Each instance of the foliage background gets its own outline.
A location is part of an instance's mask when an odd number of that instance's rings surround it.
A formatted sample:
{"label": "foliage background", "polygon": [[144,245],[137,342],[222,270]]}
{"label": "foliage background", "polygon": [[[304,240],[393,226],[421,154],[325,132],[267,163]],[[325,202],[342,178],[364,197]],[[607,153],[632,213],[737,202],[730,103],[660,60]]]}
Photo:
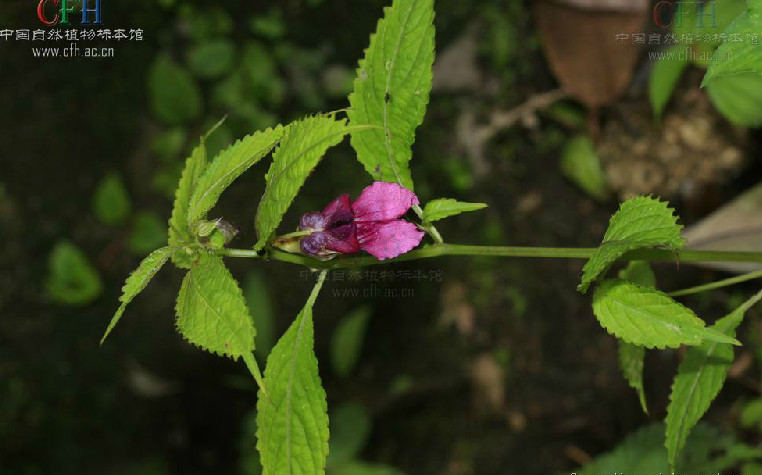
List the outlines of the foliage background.
{"label": "foliage background", "polygon": [[[174,298],[181,273],[168,267],[132,305],[122,324],[102,348],[97,343],[116,305],[122,280],[141,258],[130,250],[136,213],[117,225],[108,225],[93,212],[93,196],[103,177],[117,173],[126,185],[133,212],[150,212],[166,220],[172,207],[163,184],[195,138],[226,113],[231,113],[229,135],[241,135],[257,122],[284,121],[308,113],[345,107],[346,83],[381,13],[384,1],[319,0],[245,3],[161,2],[150,6],[115,0],[104,2],[104,21],[109,27],[144,28],[145,42],[117,46],[114,59],[71,61],[35,59],[22,44],[0,44],[0,137],[4,146],[0,159],[0,473],[257,473],[250,419],[256,392],[242,365],[203,353],[181,341],[173,329]],[[443,282],[391,283],[390,288],[413,288],[414,298],[352,298],[333,290],[369,287],[370,282],[329,282],[315,309],[317,350],[331,411],[348,402],[359,405],[374,421],[358,457],[413,473],[544,473],[569,470],[616,445],[627,434],[647,423],[636,397],[618,373],[615,342],[592,318],[588,300],[575,293],[581,262],[452,258],[392,267],[396,270],[441,272]],[[488,203],[490,208],[439,225],[449,242],[557,246],[597,245],[617,200],[596,201],[568,180],[559,169],[560,150],[575,133],[552,116],[540,115],[537,125],[504,130],[489,144],[483,164],[469,161],[453,136],[465,109],[481,115],[520,104],[531,94],[557,87],[541,51],[529,3],[505,0],[439,1],[436,5],[437,47],[440,52],[476,24],[476,61],[485,79],[476,87],[435,93],[415,145],[412,171],[421,201],[443,196]],[[193,46],[220,37],[229,38],[239,55],[247,42],[256,41],[265,53],[257,64],[272,63],[265,93],[244,98],[258,109],[241,112],[212,100],[215,80],[201,80],[202,112],[182,126],[189,139],[173,157],[156,151],[156,139],[172,129],[152,113],[149,76],[156,57],[167,53],[182,63]],[[300,270],[284,263],[227,261],[241,283],[253,278],[272,306],[274,335],[279,335],[297,313],[311,286]],[[46,290],[50,251],[62,238],[77,244],[97,270],[104,289],[92,303],[72,307],[56,302]],[[346,143],[333,150],[307,183],[284,223],[295,223],[301,213],[320,208],[341,191],[355,195],[370,182]],[[759,430],[739,428],[740,403],[759,396],[759,309],[742,328],[751,369],[725,389],[708,417],[726,430],[758,443]],[[670,196],[687,223],[695,221],[759,180],[759,159],[744,162],[729,176],[698,193]],[[260,163],[224,194],[217,211],[242,231],[232,244],[243,248],[254,242],[253,217],[267,165]],[[365,306],[370,316],[358,364],[344,377],[329,364],[333,333],[344,317]],[[648,355],[646,378],[653,419],[662,418],[678,352]],[[711,270],[657,266],[664,288],[677,288],[713,279]],[[34,4],[13,0],[0,5],[0,26],[35,28]],[[689,301],[703,315],[723,315],[745,287]],[[752,158],[759,151],[760,135],[753,132],[743,152]],[[229,18],[229,32],[216,34],[214,29],[222,17]],[[648,104],[644,93],[628,95],[629,103]],[[268,19],[252,32],[252,18]],[[362,419],[350,416],[349,428]],[[486,164],[489,173],[474,173]],[[622,121],[614,112],[608,121]]]}

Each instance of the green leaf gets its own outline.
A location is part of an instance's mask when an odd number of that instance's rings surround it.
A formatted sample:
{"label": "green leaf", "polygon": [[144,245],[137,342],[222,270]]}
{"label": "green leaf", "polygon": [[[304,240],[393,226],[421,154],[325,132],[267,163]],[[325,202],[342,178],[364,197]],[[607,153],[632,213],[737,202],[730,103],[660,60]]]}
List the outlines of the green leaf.
{"label": "green leaf", "polygon": [[[759,0],[748,1],[748,11],[743,13],[735,19],[724,32],[728,40],[721,44],[714,54],[702,82],[702,87],[706,86],[716,79],[722,77],[731,76],[742,73],[751,73],[758,76],[762,75],[762,44],[759,40],[762,33],[762,9],[759,5]],[[751,38],[754,34],[757,38],[756,44]],[[740,41],[731,41],[732,38],[740,38]]]}
{"label": "green leaf", "polygon": [[479,210],[488,206],[483,203],[477,203],[461,202],[454,199],[446,198],[442,198],[431,201],[427,203],[424,209],[423,220],[429,222],[435,221],[466,212]]}
{"label": "green leaf", "polygon": [[131,251],[138,254],[144,254],[152,251],[167,243],[167,233],[166,222],[161,219],[155,212],[142,211],[135,214],[130,235],[128,241],[128,245]]}
{"label": "green leaf", "polygon": [[101,340],[101,345],[119,321],[127,306],[147,285],[152,278],[161,268],[168,259],[170,255],[170,247],[164,247],[156,250],[143,259],[137,269],[128,276],[122,289],[122,294],[119,300],[121,303],[115,314],[112,318]]}
{"label": "green leaf", "polygon": [[384,9],[384,18],[380,20],[363,59],[359,63],[353,92],[349,97],[351,108],[348,113],[352,125],[371,124],[382,128],[352,133],[351,142],[360,162],[375,180],[396,182],[409,189],[414,189],[408,163],[412,155],[411,147],[415,139],[415,130],[423,121],[432,84],[432,67],[434,56],[433,0],[394,0],[392,7]]}
{"label": "green leaf", "polygon": [[243,48],[240,71],[243,82],[242,87],[244,91],[248,93],[258,102],[262,102],[266,104],[275,105],[282,103],[286,93],[286,86],[277,68],[277,64],[270,49],[258,42],[250,41]]}
{"label": "green leaf", "polygon": [[229,40],[220,39],[201,43],[191,46],[187,54],[187,63],[190,70],[199,77],[205,79],[217,78],[228,72],[234,64],[235,56],[235,45]]}
{"label": "green leaf", "polygon": [[308,176],[329,148],[339,143],[347,133],[346,120],[337,120],[331,116],[316,116],[297,121],[287,126],[280,144],[273,155],[273,161],[266,176],[267,186],[258,207],[256,215],[256,228],[259,239],[254,248],[261,249],[267,242],[275,231],[283,216]]}
{"label": "green leaf", "polygon": [[726,343],[739,344],[737,340],[713,329],[706,328],[704,322],[689,309],[676,302],[665,294],[656,290],[621,280],[604,280],[596,290],[593,297],[593,312],[601,324],[608,332],[629,343],[650,348],[675,348],[681,345],[699,345],[704,339]]}
{"label": "green leaf", "polygon": [[150,147],[151,153],[157,157],[163,162],[172,163],[176,161],[176,157],[180,154],[187,137],[186,130],[182,127],[174,127],[156,136],[152,141]]}
{"label": "green leaf", "polygon": [[602,243],[583,268],[583,275],[578,290],[585,293],[592,282],[605,273],[614,262],[626,253],[637,249],[661,247],[671,249],[680,249],[685,241],[680,235],[683,226],[677,224],[677,218],[667,203],[647,196],[640,196],[624,202],[612,217]]}
{"label": "green leaf", "polygon": [[177,329],[189,342],[210,352],[235,358],[246,353],[251,353],[254,349],[255,330],[240,288],[222,261],[221,257],[203,253],[198,262],[194,264],[184,278],[177,299],[176,307],[177,319]]}
{"label": "green leaf", "polygon": [[268,290],[267,280],[261,272],[254,270],[247,275],[244,286],[244,294],[257,332],[255,340],[258,355],[266,358],[270,352],[275,342],[274,329],[274,318],[273,305]]}
{"label": "green leaf", "polygon": [[751,429],[755,427],[760,427],[762,420],[762,399],[754,399],[744,405],[739,418],[741,427],[747,429]]}
{"label": "green leaf", "polygon": [[735,75],[718,77],[707,84],[706,89],[709,98],[720,113],[733,124],[745,127],[757,127],[762,126],[762,76],[750,73],[744,73]]}
{"label": "green leaf", "polygon": [[656,288],[656,277],[649,263],[644,261],[630,261],[626,267],[618,272],[618,276],[620,279],[628,281],[644,287]]}
{"label": "green leaf", "polygon": [[124,223],[129,217],[131,210],[131,204],[129,195],[123,181],[118,174],[113,173],[104,177],[97,186],[93,203],[93,211],[95,215],[102,223],[110,225],[119,225]]}
{"label": "green leaf", "polygon": [[688,56],[685,52],[686,46],[677,44],[664,52],[662,57],[654,64],[649,77],[649,97],[655,118],[659,120],[679,80],[689,63]]}
{"label": "green leaf", "polygon": [[172,260],[175,265],[182,268],[191,268],[192,257],[181,246],[192,241],[188,218],[188,209],[193,191],[206,166],[206,154],[204,140],[202,139],[199,145],[195,147],[191,154],[187,159],[176,191],[172,213],[169,223],[168,240],[169,246],[173,249]]}
{"label": "green leaf", "polygon": [[372,427],[372,419],[363,405],[354,401],[342,403],[330,412],[330,432],[331,436],[330,453],[327,462],[333,474],[332,468],[352,460],[359,455],[369,438]]}
{"label": "green leaf", "polygon": [[371,315],[369,307],[359,307],[341,320],[334,332],[332,337],[330,351],[332,368],[336,374],[342,377],[348,376],[358,362],[363,344],[368,322]]}
{"label": "green leaf", "polygon": [[258,446],[265,475],[324,475],[329,433],[326,396],[319,377],[317,360],[314,351],[312,308],[325,276],[323,272],[305,306],[268,356],[265,376],[266,396],[260,391],[257,407]]}
{"label": "green leaf", "polygon": [[622,372],[629,385],[637,392],[642,409],[644,413],[648,414],[648,408],[643,383],[643,372],[645,353],[645,347],[636,345],[619,340],[618,351],[619,364]]}
{"label": "green leaf", "polygon": [[[678,453],[683,447],[691,430],[706,412],[722,387],[734,357],[732,346],[714,341],[706,341],[699,345],[688,349],[680,366],[672,387],[666,420],[666,447],[668,451],[670,464],[674,466]],[[735,337],[735,330],[741,322],[746,311],[762,299],[761,291],[740,307],[715,323],[711,328],[731,338]]]}
{"label": "green leaf", "polygon": [[565,176],[571,180],[591,196],[596,199],[603,200],[607,198],[609,194],[606,174],[591,139],[585,135],[580,135],[567,142],[561,160],[561,169]]}
{"label": "green leaf", "polygon": [[162,53],[158,55],[151,66],[148,78],[149,97],[153,112],[157,118],[171,125],[186,123],[200,116],[202,101],[201,91],[188,72],[174,61],[166,54]]}
{"label": "green leaf", "polygon": [[[644,413],[648,413],[643,381],[643,370],[645,354],[645,347],[634,345],[618,339],[618,352],[619,362],[623,375],[630,385],[638,394],[639,400]],[[650,266],[647,262],[639,261],[631,261],[626,268],[619,271],[619,278],[645,287],[656,288],[656,278]]]}
{"label": "green leaf", "polygon": [[191,224],[206,214],[216,203],[222,192],[237,178],[245,171],[264,157],[275,145],[281,137],[283,129],[280,125],[273,129],[269,129],[244,137],[220,153],[208,166],[197,182],[188,206],[187,222]]}
{"label": "green leaf", "polygon": [[738,442],[732,437],[724,436],[715,428],[706,424],[697,425],[688,442],[686,449],[678,461],[676,471],[670,470],[667,461],[667,452],[664,446],[664,423],[654,423],[637,430],[611,451],[597,457],[584,467],[573,472],[581,474],[652,475],[671,473],[689,474],[696,473],[723,473],[735,466],[740,462],[759,458],[761,451]]}
{"label": "green leaf", "polygon": [[102,283],[98,273],[88,260],[85,254],[77,247],[68,241],[63,240],[58,242],[53,249],[49,257],[49,272],[46,282],[46,290],[50,297],[60,303],[71,305],[85,305],[95,300],[100,294],[102,290]]}

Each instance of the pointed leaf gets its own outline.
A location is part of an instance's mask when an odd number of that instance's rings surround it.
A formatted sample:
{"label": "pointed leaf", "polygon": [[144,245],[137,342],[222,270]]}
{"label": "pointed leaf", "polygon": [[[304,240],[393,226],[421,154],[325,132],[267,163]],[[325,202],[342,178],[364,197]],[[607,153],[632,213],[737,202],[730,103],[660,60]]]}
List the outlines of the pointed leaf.
{"label": "pointed leaf", "polygon": [[565,146],[561,160],[561,169],[565,176],[594,198],[601,201],[606,199],[609,195],[609,191],[606,174],[592,139],[586,135],[578,135],[570,140]]}
{"label": "pointed leaf", "polygon": [[216,203],[222,192],[237,178],[245,171],[260,160],[276,145],[282,134],[283,129],[280,125],[272,129],[267,129],[245,137],[221,152],[209,165],[199,179],[192,194],[188,207],[187,222],[191,223],[204,216]]}
{"label": "pointed leaf", "polygon": [[222,261],[221,257],[208,254],[203,254],[186,275],[179,292],[176,305],[177,329],[189,342],[211,352],[235,358],[246,353],[251,353],[254,349],[255,330],[240,288]]}
{"label": "pointed leaf", "polygon": [[669,101],[678,82],[689,62],[688,55],[684,54],[685,50],[685,45],[675,45],[663,53],[663,54],[653,66],[649,79],[649,96],[654,115],[656,119],[660,119],[663,111]]}
{"label": "pointed leaf", "polygon": [[171,125],[186,123],[196,118],[200,115],[202,107],[202,96],[201,91],[187,70],[178,64],[166,53],[160,53],[151,65],[148,76],[148,87],[150,103],[155,116],[164,122]]}
{"label": "pointed leaf", "polygon": [[423,219],[425,221],[432,222],[466,212],[475,211],[488,207],[483,203],[477,203],[461,202],[454,199],[444,198],[431,201],[425,205]]}
{"label": "pointed leaf", "polygon": [[243,288],[248,307],[257,331],[255,340],[258,356],[266,358],[275,343],[274,326],[274,315],[273,304],[268,291],[268,282],[264,274],[257,269],[250,271],[247,276]]}
{"label": "pointed leaf", "polygon": [[47,292],[51,298],[60,303],[71,305],[82,305],[90,303],[100,295],[102,288],[100,276],[83,251],[69,241],[63,240],[56,243],[49,257],[49,272],[45,284]]}
{"label": "pointed leaf", "polygon": [[188,209],[193,191],[206,166],[206,151],[203,139],[200,144],[196,146],[187,160],[176,191],[173,208],[169,224],[169,237],[168,242],[170,247],[175,250],[172,256],[172,261],[179,267],[190,268],[190,261],[184,258],[184,252],[181,248],[183,242],[187,242],[191,240],[188,217]]}
{"label": "pointed leaf", "polygon": [[119,321],[127,306],[147,285],[152,278],[168,260],[170,253],[170,247],[163,247],[152,252],[145,258],[141,262],[137,269],[128,276],[122,289],[122,294],[120,298],[121,305],[120,306],[110,322],[101,340],[101,345]]}
{"label": "pointed leaf", "polygon": [[352,312],[341,320],[334,332],[331,341],[331,365],[335,373],[342,377],[347,377],[357,363],[360,355],[364,340],[368,322],[371,315],[369,307],[360,307]]}
{"label": "pointed leaf", "polygon": [[636,345],[620,340],[618,340],[618,355],[620,368],[630,387],[636,390],[643,412],[648,414],[647,403],[643,383],[643,372],[645,352],[645,347]]}
{"label": "pointed leaf", "polygon": [[[645,347],[634,345],[618,339],[619,346],[618,350],[619,362],[623,375],[631,387],[637,391],[640,403],[644,413],[648,413],[643,381],[643,370],[645,354]],[[656,284],[656,278],[650,266],[647,262],[639,261],[631,261],[626,268],[619,272],[619,277],[624,280],[646,287],[655,288]]]}
{"label": "pointed leaf", "polygon": [[592,282],[605,273],[614,262],[626,253],[638,249],[660,247],[672,249],[680,249],[683,245],[685,240],[679,236],[683,226],[677,224],[677,218],[667,203],[647,196],[641,196],[629,200],[623,203],[620,208],[612,217],[602,243],[583,268],[583,275],[578,290],[585,293]]}
{"label": "pointed leaf", "polygon": [[689,309],[676,302],[665,294],[659,291],[620,280],[606,280],[601,283],[594,293],[593,302],[593,310],[600,323],[608,332],[629,343],[650,348],[675,348],[681,345],[699,345],[704,339],[726,343],[739,344],[736,340],[710,328]]}
{"label": "pointed leaf", "polygon": [[[711,341],[706,341],[699,345],[688,349],[680,366],[672,387],[666,420],[666,446],[668,450],[670,464],[674,466],[679,451],[683,448],[691,430],[706,412],[724,384],[728,370],[733,361],[734,355],[732,345]],[[762,291],[734,311],[716,322],[711,328],[730,337],[734,337],[736,329],[741,322],[746,311],[762,299]]]}
{"label": "pointed leaf", "polygon": [[119,225],[124,223],[129,217],[131,210],[131,203],[129,194],[120,176],[116,173],[112,173],[103,178],[98,185],[94,196],[93,205],[93,210],[96,216],[102,223],[110,225]]}
{"label": "pointed leaf", "polygon": [[273,155],[273,161],[266,176],[267,186],[258,207],[256,217],[256,228],[259,239],[254,249],[261,249],[271,237],[291,203],[308,176],[329,148],[339,143],[347,133],[346,120],[337,120],[331,116],[317,116],[307,118],[290,124],[283,133],[283,139]]}
{"label": "pointed leaf", "polygon": [[[762,7],[759,0],[749,0],[748,5],[748,11],[743,13],[732,22],[724,32],[727,37],[734,37],[739,36],[741,41],[725,41],[718,47],[713,56],[702,82],[702,87],[710,84],[713,79],[726,76],[730,76],[742,73],[751,73],[762,76],[762,44],[759,40],[759,36],[762,31]],[[757,41],[752,40],[756,34]]]}
{"label": "pointed leaf", "polygon": [[264,475],[319,475],[325,473],[325,463],[328,452],[328,438],[329,434],[326,395],[321,385],[314,348],[312,309],[325,275],[323,273],[303,309],[269,355],[265,372],[266,397],[260,392],[257,407],[257,448],[260,452]]}
{"label": "pointed leaf", "polygon": [[391,7],[385,9],[384,16],[379,22],[357,71],[353,93],[348,97],[352,108],[347,112],[352,125],[372,124],[382,128],[352,134],[351,143],[357,153],[358,159],[375,180],[396,182],[412,191],[413,184],[408,165],[412,155],[411,147],[415,139],[415,130],[423,121],[432,84],[432,67],[434,56],[433,0],[394,0]]}

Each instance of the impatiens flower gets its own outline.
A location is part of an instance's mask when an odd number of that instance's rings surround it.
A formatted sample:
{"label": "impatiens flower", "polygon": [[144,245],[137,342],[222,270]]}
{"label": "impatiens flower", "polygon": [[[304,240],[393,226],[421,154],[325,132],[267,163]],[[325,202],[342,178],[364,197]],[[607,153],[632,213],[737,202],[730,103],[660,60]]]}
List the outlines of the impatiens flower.
{"label": "impatiens flower", "polygon": [[414,224],[399,218],[407,212],[410,207],[420,203],[413,192],[394,183],[376,182],[364,189],[360,196],[352,204],[347,194],[341,195],[332,202],[322,212],[311,212],[302,216],[299,227],[299,231],[311,231],[309,235],[301,239],[301,249],[305,254],[323,257],[338,253],[345,254],[354,253],[363,250],[380,260],[394,257],[407,252],[417,246],[423,238],[424,232],[418,229]]}

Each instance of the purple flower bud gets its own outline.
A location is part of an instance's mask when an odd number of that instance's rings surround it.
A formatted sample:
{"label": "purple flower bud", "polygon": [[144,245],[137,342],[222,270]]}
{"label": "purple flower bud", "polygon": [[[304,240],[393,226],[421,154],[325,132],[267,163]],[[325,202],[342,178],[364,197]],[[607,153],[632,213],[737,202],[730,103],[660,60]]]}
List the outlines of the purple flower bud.
{"label": "purple flower bud", "polygon": [[301,249],[305,254],[324,257],[337,253],[348,254],[364,250],[380,260],[395,257],[412,249],[420,243],[424,234],[414,224],[398,218],[405,214],[412,205],[420,203],[414,193],[394,183],[376,182],[365,189],[354,203],[350,203],[349,196],[345,194],[340,196],[328,205],[321,213],[313,212],[302,215],[299,230],[313,230],[313,233],[301,239]]}

